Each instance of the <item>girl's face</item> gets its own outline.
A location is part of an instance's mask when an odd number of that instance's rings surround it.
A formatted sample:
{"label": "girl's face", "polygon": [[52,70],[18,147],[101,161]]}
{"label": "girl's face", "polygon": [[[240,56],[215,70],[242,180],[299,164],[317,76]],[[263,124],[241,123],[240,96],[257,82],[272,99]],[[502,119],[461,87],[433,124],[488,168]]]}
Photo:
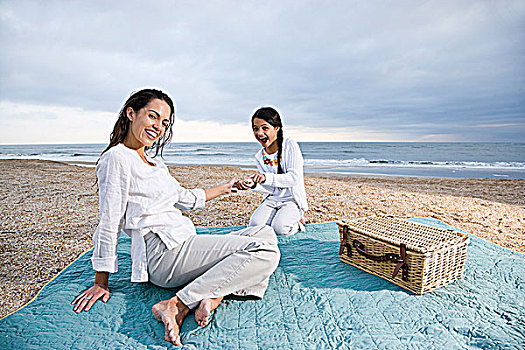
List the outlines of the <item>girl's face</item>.
{"label": "girl's face", "polygon": [[281,127],[275,127],[271,125],[263,119],[254,118],[252,124],[252,129],[255,137],[260,144],[270,153],[277,151],[278,147],[276,142],[277,138],[277,134]]}
{"label": "girl's face", "polygon": [[124,144],[130,148],[135,149],[145,147],[149,147],[163,135],[170,122],[170,118],[171,110],[169,106],[165,101],[158,99],[153,99],[144,107],[138,111],[134,111],[130,106],[126,111],[127,116],[130,121],[128,132],[124,141]]}

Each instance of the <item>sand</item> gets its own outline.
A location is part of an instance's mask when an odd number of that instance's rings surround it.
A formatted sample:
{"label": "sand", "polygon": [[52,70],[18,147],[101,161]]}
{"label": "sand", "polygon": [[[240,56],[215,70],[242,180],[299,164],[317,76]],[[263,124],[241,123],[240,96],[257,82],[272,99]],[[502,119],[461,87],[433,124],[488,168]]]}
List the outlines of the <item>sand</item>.
{"label": "sand", "polygon": [[[93,167],[81,167],[57,162],[34,160],[0,160],[0,318],[16,310],[33,298],[42,287],[65,267],[92,247],[91,237],[98,221],[98,198],[95,185],[95,171]],[[351,219],[366,216],[392,215],[403,218],[420,216],[433,217],[501,246],[525,253],[525,180],[343,176],[345,177],[314,176],[310,174],[305,180],[310,208],[306,215],[309,223],[330,221],[344,218]],[[186,213],[197,226],[221,226],[244,225],[261,200],[261,195],[250,191],[240,192],[210,201],[206,208]],[[181,166],[169,168],[173,175],[187,188],[201,187],[205,188],[227,180],[234,175],[242,177],[250,172],[234,167]]]}

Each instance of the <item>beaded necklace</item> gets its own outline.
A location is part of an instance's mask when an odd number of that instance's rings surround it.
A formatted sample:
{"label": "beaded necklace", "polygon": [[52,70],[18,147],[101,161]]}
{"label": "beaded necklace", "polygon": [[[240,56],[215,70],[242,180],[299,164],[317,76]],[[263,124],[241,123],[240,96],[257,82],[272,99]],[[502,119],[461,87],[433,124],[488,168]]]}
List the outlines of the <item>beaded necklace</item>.
{"label": "beaded necklace", "polygon": [[279,161],[277,158],[272,160],[273,159],[268,158],[266,153],[263,148],[262,155],[264,164],[268,165],[268,164],[273,167],[277,167],[280,161],[282,161],[282,154],[279,158]]}

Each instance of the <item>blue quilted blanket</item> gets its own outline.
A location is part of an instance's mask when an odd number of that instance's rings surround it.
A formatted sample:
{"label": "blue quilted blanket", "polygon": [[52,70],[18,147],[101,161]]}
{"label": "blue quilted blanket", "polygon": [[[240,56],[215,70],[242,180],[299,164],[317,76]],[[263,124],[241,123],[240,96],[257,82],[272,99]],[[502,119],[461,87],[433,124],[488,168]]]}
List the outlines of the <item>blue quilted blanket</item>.
{"label": "blue quilted blanket", "polygon": [[[525,336],[525,255],[508,250],[473,236],[469,245],[464,278],[423,296],[417,296],[380,278],[343,263],[338,258],[338,229],[336,223],[307,225],[307,232],[279,239],[282,257],[278,268],[271,278],[264,300],[252,301],[225,300],[213,314],[209,325],[201,329],[190,316],[186,319],[181,332],[184,348],[191,349],[447,349],[481,348],[486,349],[523,349]],[[75,295],[92,284],[94,276],[89,259],[92,252],[86,253],[63,271],[43,289],[35,300],[15,313],[0,320],[0,349],[165,349],[175,347],[164,341],[164,327],[151,315],[151,306],[158,301],[173,296],[174,290],[159,288],[147,283],[130,283],[130,239],[121,236],[119,248],[120,270],[110,278],[112,296],[108,304],[96,303],[90,312],[75,314],[69,303]],[[231,228],[198,228],[200,234],[229,232]],[[436,226],[447,227],[443,222],[427,218],[417,218],[412,220]]]}

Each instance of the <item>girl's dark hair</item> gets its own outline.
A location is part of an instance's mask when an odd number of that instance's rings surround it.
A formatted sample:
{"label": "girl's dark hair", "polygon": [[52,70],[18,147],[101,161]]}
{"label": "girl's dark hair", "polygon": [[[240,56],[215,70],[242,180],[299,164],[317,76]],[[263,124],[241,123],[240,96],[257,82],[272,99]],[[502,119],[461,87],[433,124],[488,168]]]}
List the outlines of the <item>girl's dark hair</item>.
{"label": "girl's dark hair", "polygon": [[282,147],[283,139],[283,127],[280,115],[274,108],[270,107],[262,107],[255,112],[251,118],[252,125],[255,118],[261,119],[265,121],[274,127],[280,127],[277,133],[278,151],[277,157],[278,167],[278,174],[282,174],[283,170],[281,164]]}
{"label": "girl's dark hair", "polygon": [[170,142],[172,138],[172,128],[175,116],[175,110],[174,105],[170,97],[162,91],[154,89],[144,89],[132,93],[129,97],[120,111],[112,132],[110,136],[110,141],[108,147],[100,154],[102,155],[111,148],[123,142],[127,135],[129,129],[130,121],[126,114],[128,107],[130,107],[136,112],[145,107],[151,100],[156,99],[162,100],[168,104],[170,108],[170,113],[169,124],[166,128],[164,133],[161,138],[156,141],[151,147],[155,149],[155,153],[153,157],[157,156],[160,150],[161,158],[164,146]]}

